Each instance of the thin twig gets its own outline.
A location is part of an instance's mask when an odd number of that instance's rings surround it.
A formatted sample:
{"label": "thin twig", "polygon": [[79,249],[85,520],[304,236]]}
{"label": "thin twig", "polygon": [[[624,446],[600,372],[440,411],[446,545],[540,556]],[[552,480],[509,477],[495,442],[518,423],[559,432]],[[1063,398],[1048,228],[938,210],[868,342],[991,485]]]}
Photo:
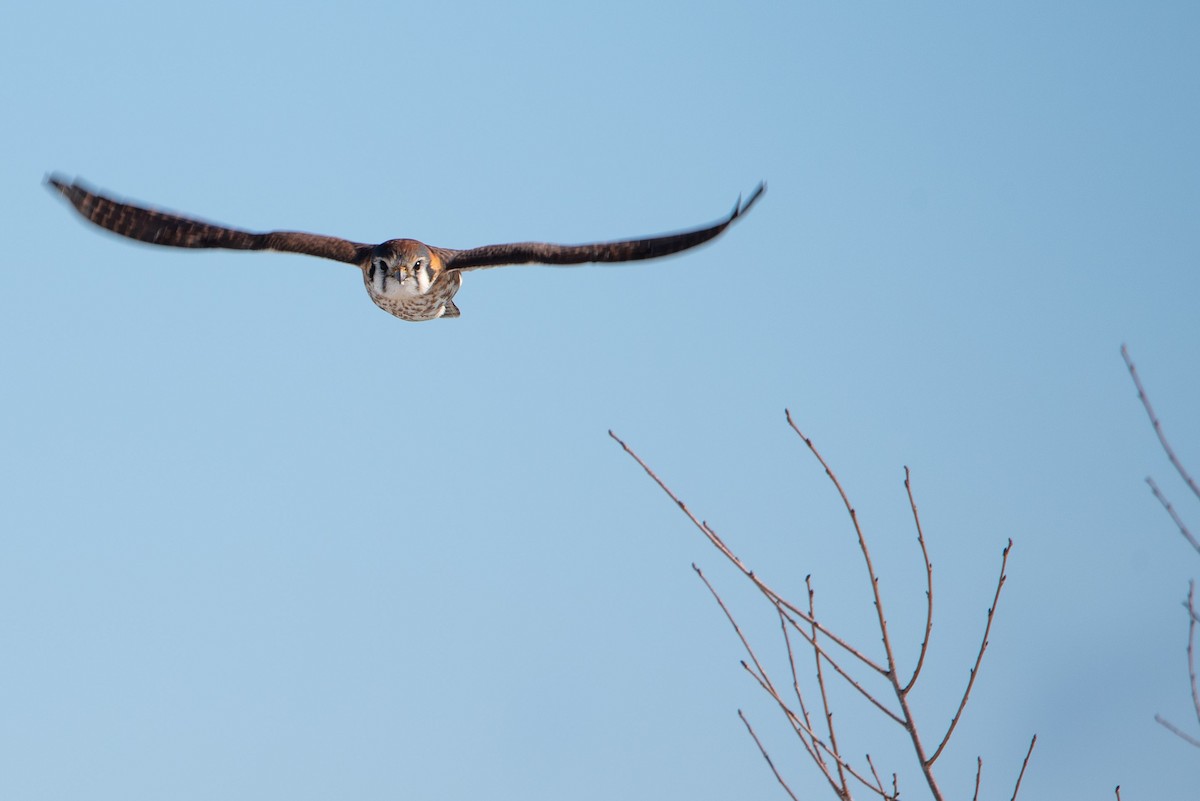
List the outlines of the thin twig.
{"label": "thin twig", "polygon": [[1160,490],[1153,478],[1147,477],[1146,481],[1155,497],[1160,502],[1179,529],[1182,535],[1197,552],[1200,552],[1200,541],[1191,532],[1188,527],[1176,511],[1173,506]]}
{"label": "thin twig", "polygon": [[[626,443],[609,430],[609,436],[619,444],[627,454],[631,456],[647,474],[681,510],[715,547],[765,595],[774,603],[778,603],[799,617],[806,618],[805,613],[778,594],[742,562],[707,523],[696,518],[686,505]],[[882,675],[886,675],[887,669],[872,660],[835,633],[815,621],[805,621],[816,625],[823,634],[867,666]]]}
{"label": "thin twig", "polygon": [[[828,734],[831,747],[836,754],[840,754],[833,717],[827,694],[822,666],[821,652],[817,646],[818,631],[814,625],[811,631],[815,664],[815,671]],[[809,618],[815,619],[814,592],[810,575],[806,576],[805,583],[807,589]],[[848,796],[848,791],[845,774],[839,760],[838,771],[842,797]]]}
{"label": "thin twig", "polygon": [[[1184,606],[1188,613],[1189,620],[1188,633],[1187,658],[1191,692],[1193,705],[1198,721],[1200,721],[1200,687],[1197,680],[1196,653],[1197,629],[1200,622],[1200,617],[1195,604],[1195,581],[1189,581],[1189,591]],[[1155,715],[1155,721],[1193,746],[1200,748],[1200,740],[1186,733],[1159,715]]]}
{"label": "thin twig", "polygon": [[[885,800],[898,798],[898,777],[892,773],[892,794],[888,796],[869,753],[866,757],[873,779],[866,778],[841,757],[823,667],[830,664],[840,676],[889,717],[907,730],[933,798],[943,799],[931,767],[945,749],[963,713],[989,643],[990,631],[1006,576],[1007,559],[1013,544],[1010,539],[1003,551],[999,577],[976,659],[959,705],[940,744],[928,759],[907,697],[921,673],[930,646],[933,601],[932,566],[912,489],[909,469],[905,467],[905,484],[926,572],[927,590],[926,624],[916,664],[907,682],[901,685],[879,584],[879,580],[857,512],[837,477],[816,447],[797,427],[788,409],[784,411],[788,423],[815,457],[840,496],[853,526],[870,584],[886,659],[882,666],[816,620],[811,579],[806,577],[809,599],[808,611],[801,610],[776,592],[743,563],[706,521],[701,521],[623,440],[610,430],[609,434],[720,552],[776,607],[786,646],[794,691],[801,715],[797,715],[780,694],[723,599],[696,565],[692,565],[732,625],[751,662],[741,661],[742,667],[781,708],[799,739],[836,794],[845,800],[851,796],[847,775]],[[828,732],[828,744],[815,731],[800,687],[789,627],[800,635],[813,650],[815,670]],[[821,642],[822,635],[872,670],[888,678],[901,708],[898,714],[888,709],[832,658]],[[797,798],[779,773],[769,755],[741,710],[737,712],[781,785],[793,800]],[[1024,758],[1013,794],[1015,800],[1037,739],[1035,735]],[[977,760],[975,801],[980,791],[982,759]],[[826,761],[826,755],[836,763],[837,775]]]}
{"label": "thin twig", "polygon": [[781,606],[807,623],[814,625],[828,638],[865,665],[881,675],[887,675],[887,669],[873,660],[847,641],[794,605],[759,578],[755,572],[746,567],[724,542],[707,521],[700,521],[701,529],[709,539],[755,586],[771,603]]}
{"label": "thin twig", "polygon": [[971,670],[968,682],[958,708],[941,742],[929,761],[930,766],[939,758],[948,743],[960,719],[969,697],[970,692],[977,677],[981,663],[989,642],[989,636],[999,598],[1003,587],[1006,581],[1006,569],[1007,559],[1014,543],[1010,538],[1002,553],[1002,561],[1000,569],[1000,573],[992,603],[987,613],[985,628],[974,666]]}
{"label": "thin twig", "polygon": [[1175,726],[1160,715],[1156,714],[1154,718],[1156,722],[1177,736],[1195,747],[1200,748],[1200,741]]}
{"label": "thin twig", "polygon": [[1120,785],[1117,785],[1115,789],[1116,799],[1116,801],[1120,801],[1121,797],[1120,792]]}
{"label": "thin twig", "polygon": [[[838,791],[838,784],[820,754],[820,749],[828,750],[814,733],[807,722],[801,722],[780,696],[726,604],[699,567],[693,563],[692,567],[717,602],[754,664],[753,670],[743,659],[742,666],[776,702],[785,714],[798,737],[833,789]],[[834,759],[838,758],[835,752]]]}
{"label": "thin twig", "polygon": [[840,496],[852,522],[870,582],[887,663],[886,676],[891,683],[901,708],[901,714],[924,776],[934,798],[941,801],[943,795],[932,771],[932,764],[937,754],[931,759],[927,757],[913,713],[908,702],[908,698],[899,681],[894,653],[888,629],[877,577],[866,541],[855,509],[839,480],[812,441],[802,433],[793,420],[789,410],[785,409],[785,417],[790,427],[798,435],[821,465]]}
{"label": "thin twig", "polygon": [[828,755],[836,761],[840,759],[810,726],[800,718],[745,660],[741,660],[739,664],[776,703],[784,714],[794,732],[805,746],[835,792],[839,790],[838,785],[823,758],[819,759],[809,748],[818,749]]}
{"label": "thin twig", "polygon": [[907,725],[905,720],[899,715],[882,703],[878,698],[865,688],[818,643],[812,639],[810,633],[803,630],[797,621],[787,614],[782,605],[777,604],[777,608],[786,619],[789,625],[793,628],[805,639],[809,646],[819,653],[832,668],[838,673],[840,677],[884,714],[902,727]]}
{"label": "thin twig", "polygon": [[905,479],[904,484],[908,497],[913,517],[926,574],[927,588],[926,592],[927,602],[927,611],[924,635],[920,646],[918,660],[911,677],[902,689],[902,693],[907,695],[915,684],[922,669],[928,650],[932,626],[933,604],[933,589],[932,566],[925,541],[917,507],[912,491],[909,468],[905,466]]}
{"label": "thin twig", "polygon": [[1200,748],[1200,741],[1175,726],[1160,715],[1156,714],[1154,718],[1156,722],[1194,747]]}
{"label": "thin twig", "polygon": [[760,661],[734,618],[721,597],[697,565],[693,562],[692,567],[711,593],[734,630],[758,672],[766,683],[773,695],[778,695],[776,691]]}
{"label": "thin twig", "polygon": [[778,782],[793,801],[798,801],[797,797],[779,772],[771,758],[752,727],[741,710],[739,709],[738,714],[770,768]]}
{"label": "thin twig", "polygon": [[977,768],[975,782],[974,792],[972,797],[972,801],[978,801],[981,780],[982,764],[982,758],[980,755],[977,759]]}
{"label": "thin twig", "polygon": [[[1160,422],[1144,389],[1126,346],[1122,344],[1121,352],[1141,401],[1159,441],[1170,462],[1196,497],[1200,499],[1200,488],[1181,463],[1166,437]],[[1197,682],[1196,655],[1196,631],[1199,618],[1195,605],[1195,585],[1193,580],[1189,585],[1189,590],[1185,606],[1189,615],[1187,655],[1191,694],[1196,715],[1200,722],[1200,689]],[[1194,536],[1152,478],[1146,478],[1147,482],[1156,498],[1165,509],[1184,537],[1196,551],[1200,553],[1200,540]],[[1200,741],[1184,732],[1159,715],[1155,715],[1155,721],[1193,746],[1200,748]],[[1119,799],[1119,786],[1116,793]]]}
{"label": "thin twig", "polygon": [[1196,496],[1200,499],[1200,487],[1192,478],[1179,460],[1164,433],[1160,422],[1151,405],[1148,397],[1142,385],[1134,364],[1129,355],[1127,347],[1123,344],[1121,348],[1121,353],[1137,390],[1139,398],[1150,420],[1156,434],[1169,460],[1183,480]]}
{"label": "thin twig", "polygon": [[868,547],[854,507],[839,480],[811,440],[802,433],[793,421],[789,410],[785,409],[785,416],[789,425],[805,444],[818,461],[839,494],[851,519],[864,560],[872,590],[886,656],[887,668],[885,674],[893,678],[895,673],[895,661],[886,624],[886,619],[880,594],[877,575],[874,570]]}
{"label": "thin twig", "polygon": [[[784,713],[794,730],[803,729],[815,746],[819,748],[849,774],[867,788],[874,791],[874,786],[846,760],[836,753],[818,736],[816,732],[808,728],[782,700],[782,698],[772,692],[757,673],[743,660],[740,664],[743,668],[759,685],[761,689],[773,698]],[[841,797],[841,791],[833,777],[826,770],[825,774],[833,791]]]}
{"label": "thin twig", "polygon": [[[781,631],[786,647],[788,662],[792,680],[793,691],[806,727],[811,730],[811,718],[804,700],[797,673],[795,659],[787,624],[786,614],[780,607],[775,606],[780,620]],[[813,759],[824,765],[823,759],[819,749],[812,750],[802,736],[801,740]]]}
{"label": "thin twig", "polygon": [[1016,781],[1011,799],[1015,801],[1019,792],[1020,786],[1031,756],[1033,750],[1037,740],[1037,735],[1034,734],[1022,764],[1021,769]]}
{"label": "thin twig", "polygon": [[[886,801],[889,797],[883,787],[882,781],[869,753],[865,756],[876,784],[875,791]],[[890,798],[894,799],[895,795]]]}
{"label": "thin twig", "polygon": [[1198,617],[1195,602],[1195,581],[1189,581],[1189,590],[1186,603],[1186,608],[1189,614],[1189,620],[1187,654],[1192,699],[1198,722],[1200,722],[1200,689],[1197,682],[1196,653],[1196,641]]}

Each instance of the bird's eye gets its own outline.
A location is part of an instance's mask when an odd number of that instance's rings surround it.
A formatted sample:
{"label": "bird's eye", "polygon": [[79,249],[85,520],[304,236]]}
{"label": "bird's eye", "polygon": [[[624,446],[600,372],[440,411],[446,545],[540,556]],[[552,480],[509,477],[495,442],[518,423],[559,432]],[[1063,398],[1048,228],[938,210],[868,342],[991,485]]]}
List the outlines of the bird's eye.
{"label": "bird's eye", "polygon": [[414,270],[421,270],[424,265],[423,259],[417,259],[413,266]]}

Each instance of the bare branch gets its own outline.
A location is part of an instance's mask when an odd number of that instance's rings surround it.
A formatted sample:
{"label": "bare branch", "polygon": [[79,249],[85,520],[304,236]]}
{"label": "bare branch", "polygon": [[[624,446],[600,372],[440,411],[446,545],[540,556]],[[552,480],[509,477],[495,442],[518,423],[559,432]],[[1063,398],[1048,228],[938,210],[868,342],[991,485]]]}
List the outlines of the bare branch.
{"label": "bare branch", "polygon": [[[905,486],[926,574],[926,622],[916,662],[906,681],[901,683],[880,586],[867,539],[856,510],[835,473],[811,440],[800,431],[788,410],[784,412],[788,423],[820,464],[839,495],[850,518],[869,581],[885,657],[884,665],[876,662],[817,620],[811,576],[804,578],[808,593],[808,610],[803,610],[787,600],[749,569],[707,522],[699,519],[626,443],[609,430],[609,435],[624,449],[706,538],[775,607],[784,641],[798,714],[781,695],[726,603],[697,565],[692,566],[729,621],[749,658],[741,666],[777,704],[809,755],[838,798],[851,799],[850,777],[885,801],[895,801],[899,796],[897,774],[892,772],[892,790],[890,796],[869,754],[865,755],[871,776],[864,776],[842,757],[825,671],[827,665],[871,703],[908,732],[920,766],[935,800],[944,799],[933,772],[933,765],[945,749],[961,719],[989,643],[990,631],[1006,576],[1007,559],[1013,544],[1010,539],[1003,551],[998,580],[981,641],[963,696],[942,740],[931,757],[927,757],[908,697],[920,676],[930,648],[933,610],[933,568],[911,484],[910,471],[905,467]],[[825,722],[826,737],[817,734],[800,683],[791,632],[795,631],[811,649]],[[832,657],[826,646],[830,641],[867,667],[887,679],[899,704],[899,712],[893,712]],[[745,715],[739,710],[741,719],[781,785],[795,799]],[[1035,736],[1025,757],[1013,794],[1015,800],[1036,740]],[[978,801],[981,781],[982,759],[977,764],[974,801]]]}
{"label": "bare branch", "polygon": [[[824,635],[863,664],[881,675],[887,675],[886,669],[864,654],[857,648],[784,598],[760,579],[754,571],[743,568],[739,560],[735,563],[772,604],[784,609],[792,615],[815,627]],[[733,553],[706,521],[701,521],[702,529],[711,540],[719,543],[723,553]],[[814,647],[818,647],[804,630],[789,616],[789,621],[802,636]],[[828,653],[822,650],[829,659]],[[831,664],[835,664],[830,657]]]}
{"label": "bare branch", "polygon": [[928,649],[932,626],[933,604],[933,589],[932,566],[925,541],[917,507],[912,491],[909,468],[905,465],[905,479],[904,483],[913,516],[926,573],[927,591],[927,611],[924,635],[920,646],[918,660],[911,677],[902,689],[902,693],[907,695],[915,684],[922,669]]}
{"label": "bare branch", "polygon": [[[826,726],[831,746],[835,753],[840,753],[838,746],[832,711],[829,704],[821,661],[821,653],[817,646],[818,631],[814,625],[811,631],[811,640],[813,646],[816,676],[825,717]],[[805,582],[807,588],[810,619],[815,619],[814,592],[810,576],[806,576]],[[843,797],[849,794],[844,771],[839,760],[838,768],[839,778]]]}
{"label": "bare branch", "polygon": [[977,756],[977,769],[975,779],[975,783],[974,792],[972,797],[972,801],[978,801],[981,780],[982,764],[982,758]]}
{"label": "bare branch", "polygon": [[798,801],[798,798],[780,774],[774,763],[752,727],[741,710],[739,709],[738,714],[760,751],[774,775],[777,781],[793,801]]}
{"label": "bare branch", "polygon": [[[801,729],[811,739],[812,743],[835,761],[842,768],[865,787],[873,791],[877,790],[865,777],[821,739],[815,732],[807,727],[782,700],[779,696],[773,695],[771,691],[758,675],[746,662],[741,661],[742,667],[779,705],[798,735]],[[835,780],[821,764],[822,769],[833,790],[840,797],[850,797],[847,789],[846,796],[842,796],[842,792]]]}
{"label": "bare branch", "polygon": [[[781,631],[786,647],[788,662],[792,680],[793,691],[797,701],[806,726],[811,730],[811,718],[808,711],[799,682],[794,654],[788,629],[786,613],[780,607],[776,606],[780,621]],[[818,751],[812,754],[813,758],[823,763],[823,759]]]}
{"label": "bare branch", "polygon": [[695,517],[685,504],[626,443],[609,430],[609,436],[619,444],[637,463],[717,549],[771,601],[780,605],[799,617],[816,626],[821,632],[864,664],[882,675],[886,675],[887,669],[872,660],[839,636],[816,621],[808,620],[805,613],[782,597],[764,582],[740,560],[708,524]]}
{"label": "bare branch", "polygon": [[1200,689],[1197,682],[1196,653],[1196,641],[1198,617],[1195,602],[1195,581],[1189,581],[1189,590],[1186,605],[1189,615],[1187,655],[1192,699],[1198,722],[1200,722]]}
{"label": "bare branch", "polygon": [[836,762],[842,763],[841,757],[829,747],[807,723],[803,722],[763,680],[743,659],[739,664],[778,705],[809,754],[826,779],[835,794],[840,794],[839,785],[824,760],[813,753],[815,748],[828,755]]}
{"label": "bare branch", "polygon": [[1187,526],[1172,505],[1160,490],[1153,478],[1147,477],[1146,481],[1155,497],[1160,502],[1179,529],[1182,535],[1197,552],[1200,552],[1200,541],[1192,534]]}
{"label": "bare branch", "polygon": [[[884,789],[881,779],[869,753],[865,755],[865,757],[873,777],[876,783],[874,789],[882,798],[887,799],[889,798]],[[891,798],[895,798],[894,794]]]}
{"label": "bare branch", "polygon": [[1193,737],[1172,724],[1161,716],[1156,714],[1154,718],[1156,722],[1186,742],[1195,747],[1200,748],[1200,740]]}
{"label": "bare branch", "polygon": [[[1197,720],[1200,721],[1200,688],[1197,677],[1196,656],[1197,627],[1200,622],[1200,617],[1195,604],[1195,581],[1189,581],[1189,590],[1187,598],[1183,605],[1188,613],[1189,622],[1188,631],[1187,658],[1192,700]],[[1159,715],[1155,715],[1155,721],[1192,746],[1200,748],[1200,740],[1186,733]]]}
{"label": "bare branch", "polygon": [[1123,344],[1121,348],[1121,353],[1137,390],[1139,398],[1149,418],[1153,428],[1169,460],[1184,481],[1196,497],[1200,499],[1200,487],[1191,477],[1178,458],[1166,437],[1159,420],[1142,385],[1135,366],[1129,355],[1127,347]]}
{"label": "bare branch", "polygon": [[809,438],[804,435],[795,424],[790,414],[790,410],[785,410],[785,416],[789,425],[813,454],[838,492],[851,519],[868,574],[886,656],[887,668],[885,675],[894,678],[896,668],[895,661],[887,629],[885,614],[879,590],[877,574],[874,570],[868,547],[854,507],[833,471]]}
{"label": "bare branch", "polygon": [[1017,797],[1024,774],[1026,770],[1033,750],[1037,740],[1036,733],[1032,738],[1028,749],[1022,764],[1021,769],[1016,781],[1011,799],[1014,801]]}
{"label": "bare branch", "polygon": [[798,622],[789,615],[782,605],[777,605],[777,609],[787,622],[787,624],[796,630],[816,652],[820,654],[825,660],[838,674],[844,680],[868,701],[899,725],[906,726],[905,720],[885,705],[869,691],[865,688],[818,643],[812,639],[811,634],[801,629]]}
{"label": "bare branch", "polygon": [[[878,580],[866,541],[854,507],[836,476],[812,441],[801,432],[790,415],[790,410],[785,410],[785,417],[790,427],[798,435],[821,465],[840,496],[851,519],[869,578],[887,663],[886,675],[892,685],[900,705],[905,725],[927,783],[935,799],[941,800],[943,796],[932,770],[932,765],[938,754],[928,759],[917,725],[903,688],[900,684],[893,649],[888,631]],[[989,612],[988,629],[991,623],[991,612]]]}
{"label": "bare branch", "polygon": [[1006,581],[1006,566],[1008,556],[1013,546],[1013,542],[1010,538],[1002,553],[1002,561],[999,575],[992,603],[987,613],[985,628],[979,650],[960,704],[940,744],[928,762],[930,766],[938,759],[948,743],[960,719],[969,697],[970,692],[977,677],[981,663],[989,642],[989,636],[999,598],[1003,587]]}
{"label": "bare branch", "polygon": [[701,569],[693,562],[692,567],[713,596],[737,635],[747,653],[753,662],[756,669],[772,695],[777,697],[778,694],[748,641],[721,597],[704,575]]}
{"label": "bare branch", "polygon": [[782,699],[724,601],[698,566],[693,563],[692,567],[713,596],[737,635],[754,664],[753,670],[744,660],[741,665],[756,681],[764,691],[774,699],[784,713],[796,734],[835,792],[844,790],[844,776],[840,787],[821,755],[822,750],[830,754],[839,764],[839,776],[841,772],[841,760],[835,749],[831,749],[824,745],[813,731],[807,719],[802,722]]}
{"label": "bare branch", "polygon": [[886,668],[880,665],[857,648],[783,597],[758,577],[754,571],[746,569],[714,530],[706,521],[701,521],[701,528],[711,540],[718,544],[723,553],[727,552],[727,558],[731,556],[734,563],[765,597],[773,604],[784,609],[790,613],[788,620],[793,626],[811,645],[815,645],[807,633],[792,619],[791,614],[815,627],[824,635],[863,664],[881,675],[886,675]]}
{"label": "bare branch", "polygon": [[[1156,435],[1169,460],[1185,483],[1196,497],[1200,499],[1200,487],[1183,466],[1166,437],[1160,422],[1148,398],[1126,346],[1122,344],[1121,353]],[[1200,723],[1200,688],[1197,680],[1196,653],[1197,625],[1200,621],[1195,604],[1195,581],[1190,581],[1187,599],[1184,605],[1188,612],[1189,618],[1187,656],[1191,695],[1196,716]],[[1200,539],[1193,535],[1180,516],[1152,478],[1146,478],[1147,482],[1156,498],[1168,513],[1182,535],[1195,550],[1200,554]],[[1192,746],[1200,748],[1200,740],[1186,733],[1159,715],[1155,715],[1155,721]],[[1120,795],[1118,786],[1117,791],[1118,800]]]}

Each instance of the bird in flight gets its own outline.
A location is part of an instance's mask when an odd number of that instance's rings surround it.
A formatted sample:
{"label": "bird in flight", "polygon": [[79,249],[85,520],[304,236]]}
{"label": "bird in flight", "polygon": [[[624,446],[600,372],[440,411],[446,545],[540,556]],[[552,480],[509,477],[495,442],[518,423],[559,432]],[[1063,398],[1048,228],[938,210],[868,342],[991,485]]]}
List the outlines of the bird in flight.
{"label": "bird in flight", "polygon": [[740,198],[731,213],[713,224],[697,229],[645,238],[578,245],[565,245],[537,242],[499,244],[459,250],[433,246],[411,239],[393,239],[376,245],[357,243],[337,237],[290,231],[254,233],[131,204],[96,193],[82,183],[50,175],[48,184],[63,195],[87,220],[118,235],[153,244],[172,247],[283,251],[306,254],[351,264],[359,268],[366,288],[376,306],[402,319],[418,322],[461,315],[453,299],[461,286],[463,271],[506,265],[536,263],[554,265],[635,261],[665,256],[692,248],[713,239],[752,207],[766,189],[761,182],[744,203]]}

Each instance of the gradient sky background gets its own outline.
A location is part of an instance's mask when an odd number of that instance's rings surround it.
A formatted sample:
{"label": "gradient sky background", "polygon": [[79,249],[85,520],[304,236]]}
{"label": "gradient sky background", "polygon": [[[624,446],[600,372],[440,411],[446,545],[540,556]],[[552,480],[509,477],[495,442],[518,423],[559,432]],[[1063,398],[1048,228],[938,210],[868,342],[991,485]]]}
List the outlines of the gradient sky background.
{"label": "gradient sky background", "polygon": [[[617,2],[601,4],[207,3],[28,3],[9,7],[0,37],[0,217],[6,221],[0,342],[4,379],[0,438],[0,796],[6,799],[664,799],[784,798],[735,713],[743,707],[803,798],[831,797],[739,662],[738,642],[689,565],[702,565],[781,671],[772,615],[605,432],[614,428],[761,574],[798,599],[811,572],[828,622],[875,648],[866,583],[839,499],[783,419],[786,406],[840,474],[872,539],[901,657],[911,660],[920,639],[923,581],[902,480],[909,465],[938,580],[932,663],[915,701],[931,740],[950,717],[975,650],[1006,538],[1016,542],[987,661],[940,777],[950,795],[969,798],[977,753],[983,755],[986,798],[1006,798],[1031,734],[1040,736],[1022,798],[1191,797],[1200,778],[1198,753],[1152,722],[1158,711],[1191,730],[1181,602],[1200,565],[1142,482],[1153,473],[1195,527],[1200,515],[1158,448],[1117,351],[1127,341],[1179,454],[1200,473],[1200,7],[1193,3],[914,4]],[[406,324],[374,308],[352,268],[299,256],[163,250],[122,241],[86,226],[40,184],[55,170],[123,196],[250,229],[305,229],[373,242],[404,235],[452,248],[532,238],[572,243],[676,230],[714,221],[763,178],[770,190],[752,214],[709,247],[658,263],[608,268],[510,268],[467,275],[459,320]],[[924,797],[901,736],[859,703],[837,710],[848,752],[899,772],[906,798]]]}

